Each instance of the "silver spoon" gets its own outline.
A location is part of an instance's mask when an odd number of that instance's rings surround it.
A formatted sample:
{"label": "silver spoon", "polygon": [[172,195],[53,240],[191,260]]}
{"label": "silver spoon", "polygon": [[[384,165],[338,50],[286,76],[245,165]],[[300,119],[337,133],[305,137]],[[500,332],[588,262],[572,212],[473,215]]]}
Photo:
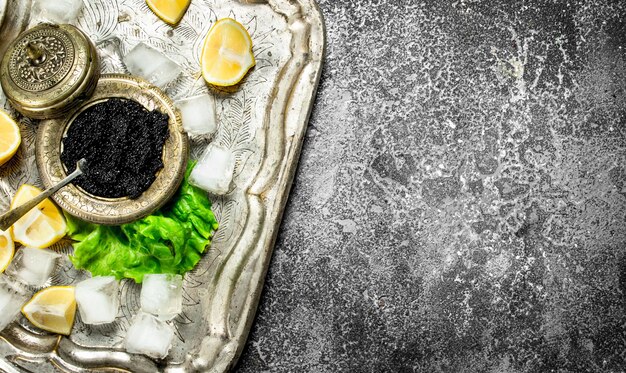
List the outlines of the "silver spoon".
{"label": "silver spoon", "polygon": [[76,165],[76,170],[54,186],[46,190],[37,196],[23,204],[7,212],[0,216],[0,230],[5,231],[33,208],[65,186],[77,177],[83,174],[86,169],[86,160],[83,158],[78,161]]}

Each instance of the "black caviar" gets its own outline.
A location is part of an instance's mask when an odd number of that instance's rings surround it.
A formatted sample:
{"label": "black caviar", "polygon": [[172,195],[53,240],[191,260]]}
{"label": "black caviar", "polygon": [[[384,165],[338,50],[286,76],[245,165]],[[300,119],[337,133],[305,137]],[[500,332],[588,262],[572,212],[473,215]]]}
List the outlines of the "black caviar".
{"label": "black caviar", "polygon": [[88,108],[75,118],[63,140],[63,147],[61,158],[69,173],[75,170],[77,161],[86,158],[87,170],[83,175],[75,179],[74,183],[89,193],[100,197],[113,198],[126,197],[137,198],[155,181],[157,171],[163,167],[162,154],[164,144],[169,135],[167,115],[156,110],[149,111],[135,101],[117,98],[112,98]]}

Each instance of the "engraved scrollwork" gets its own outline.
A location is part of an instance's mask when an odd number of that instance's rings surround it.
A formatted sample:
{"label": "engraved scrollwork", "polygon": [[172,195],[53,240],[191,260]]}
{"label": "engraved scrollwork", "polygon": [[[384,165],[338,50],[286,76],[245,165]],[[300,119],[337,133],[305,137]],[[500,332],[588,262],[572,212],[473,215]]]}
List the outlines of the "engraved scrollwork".
{"label": "engraved scrollwork", "polygon": [[[28,40],[23,40],[15,49],[11,55],[10,66],[11,77],[17,86],[25,90],[35,92],[44,90],[54,86],[68,74],[74,62],[74,47],[68,36],[64,32],[57,30],[38,31]],[[34,52],[38,55],[33,56]]]}

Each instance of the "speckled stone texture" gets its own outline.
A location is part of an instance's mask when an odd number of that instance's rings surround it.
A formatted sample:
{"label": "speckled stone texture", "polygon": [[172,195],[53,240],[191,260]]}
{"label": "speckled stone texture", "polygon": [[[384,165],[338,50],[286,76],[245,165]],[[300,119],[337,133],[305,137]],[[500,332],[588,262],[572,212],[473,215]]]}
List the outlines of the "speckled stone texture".
{"label": "speckled stone texture", "polygon": [[503,1],[319,0],[327,24],[327,58],[299,166],[256,319],[237,372],[625,372],[626,363],[626,1]]}

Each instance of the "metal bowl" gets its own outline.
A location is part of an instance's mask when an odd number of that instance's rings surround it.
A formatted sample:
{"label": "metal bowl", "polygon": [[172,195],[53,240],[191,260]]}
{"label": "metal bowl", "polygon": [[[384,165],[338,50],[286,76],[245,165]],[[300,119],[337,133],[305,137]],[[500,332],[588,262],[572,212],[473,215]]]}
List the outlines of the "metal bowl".
{"label": "metal bowl", "polygon": [[110,74],[101,76],[93,95],[80,106],[72,110],[64,118],[44,120],[39,125],[36,142],[36,161],[43,182],[46,187],[54,185],[67,176],[67,172],[60,158],[63,137],[77,116],[89,107],[112,98],[123,98],[136,101],[149,110],[157,109],[169,116],[169,128],[170,134],[164,145],[162,158],[164,166],[157,174],[154,183],[136,199],[124,198],[104,198],[90,194],[73,184],[68,185],[52,197],[57,204],[70,214],[88,222],[111,225],[119,225],[139,219],[152,213],[164,205],[176,192],[183,179],[188,159],[189,149],[188,136],[183,132],[181,117],[173,102],[158,88],[143,80],[125,75]]}

